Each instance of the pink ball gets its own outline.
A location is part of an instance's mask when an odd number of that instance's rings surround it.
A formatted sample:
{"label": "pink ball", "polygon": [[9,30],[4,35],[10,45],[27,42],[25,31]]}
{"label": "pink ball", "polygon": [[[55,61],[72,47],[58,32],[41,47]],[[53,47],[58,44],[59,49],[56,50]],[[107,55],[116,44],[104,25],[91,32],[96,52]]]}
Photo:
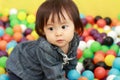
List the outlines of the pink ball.
{"label": "pink ball", "polygon": [[97,25],[102,28],[106,25],[106,23],[104,19],[100,19],[97,21]]}

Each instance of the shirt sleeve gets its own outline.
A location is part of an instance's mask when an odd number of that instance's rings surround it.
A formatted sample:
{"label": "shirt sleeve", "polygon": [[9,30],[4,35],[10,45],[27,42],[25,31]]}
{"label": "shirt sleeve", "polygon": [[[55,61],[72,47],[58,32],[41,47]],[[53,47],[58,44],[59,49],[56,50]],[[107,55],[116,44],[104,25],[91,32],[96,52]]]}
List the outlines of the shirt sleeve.
{"label": "shirt sleeve", "polygon": [[38,55],[40,55],[38,58],[40,62],[41,66],[42,69],[46,79],[44,80],[66,80],[65,75],[65,70],[64,72],[62,63],[57,61],[57,59],[50,54],[46,52],[44,52],[41,50],[39,51],[42,52]]}

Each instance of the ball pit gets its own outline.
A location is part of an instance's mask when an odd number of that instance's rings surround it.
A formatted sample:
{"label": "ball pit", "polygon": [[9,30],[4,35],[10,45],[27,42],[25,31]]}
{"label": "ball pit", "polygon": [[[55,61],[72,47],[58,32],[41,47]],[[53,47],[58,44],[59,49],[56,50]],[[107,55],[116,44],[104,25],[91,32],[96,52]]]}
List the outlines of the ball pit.
{"label": "ball pit", "polygon": [[[84,16],[86,15],[80,14],[81,20],[85,28],[83,33],[81,37],[80,35],[80,42],[78,47],[77,54],[78,63],[76,67],[76,70],[71,70],[68,75],[67,75],[70,80],[72,79],[85,80],[97,80],[101,79],[106,80],[118,80],[120,79],[119,74],[120,76],[120,63],[119,65],[120,58],[119,60],[120,52],[120,15],[118,15],[118,19],[114,18],[114,19],[109,18],[111,17],[106,17],[104,18],[99,15],[94,17],[90,15]],[[5,74],[6,72],[5,68],[6,63],[5,63],[7,59],[16,45],[24,41],[35,40],[39,38],[39,37],[35,31],[35,15],[33,14],[29,14],[25,11],[27,10],[18,10],[14,8],[13,8],[8,11],[8,9],[7,9],[1,14],[0,12],[0,80],[9,80],[7,75]],[[102,72],[102,73],[100,72],[101,70]]]}

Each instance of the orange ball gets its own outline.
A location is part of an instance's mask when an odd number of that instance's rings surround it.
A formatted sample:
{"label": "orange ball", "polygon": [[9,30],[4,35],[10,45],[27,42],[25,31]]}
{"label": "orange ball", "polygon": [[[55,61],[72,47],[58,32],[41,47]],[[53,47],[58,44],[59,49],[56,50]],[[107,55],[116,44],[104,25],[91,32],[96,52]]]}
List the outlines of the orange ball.
{"label": "orange ball", "polygon": [[102,28],[106,25],[106,21],[104,19],[100,19],[97,21],[97,25]]}
{"label": "orange ball", "polygon": [[3,22],[7,22],[8,21],[8,17],[6,16],[2,16],[1,19]]}
{"label": "orange ball", "polygon": [[17,32],[23,33],[22,32],[22,27],[21,29],[20,25],[15,25],[13,28],[14,33]]}
{"label": "orange ball", "polygon": [[87,78],[82,76],[83,77],[81,77],[77,80],[89,80]]}
{"label": "orange ball", "polygon": [[26,39],[30,41],[31,41],[36,39],[30,34],[26,36]]}
{"label": "orange ball", "polygon": [[99,62],[104,61],[104,56],[100,54],[98,54],[94,56],[93,60],[95,64]]}
{"label": "orange ball", "polygon": [[118,22],[118,19],[115,18],[113,19],[112,20],[111,26],[116,26]]}
{"label": "orange ball", "polygon": [[22,38],[23,37],[22,34],[20,32],[15,32],[13,35],[13,39],[17,41],[18,43]]}
{"label": "orange ball", "polygon": [[7,41],[3,40],[1,40],[0,43],[0,50],[1,50],[5,51],[6,49]]}
{"label": "orange ball", "polygon": [[105,52],[98,50],[100,51],[95,52],[95,55],[101,54],[102,55],[105,57],[106,53],[105,55]]}
{"label": "orange ball", "polygon": [[94,40],[95,39],[91,36],[87,36],[84,38],[85,42],[86,42],[90,40]]}

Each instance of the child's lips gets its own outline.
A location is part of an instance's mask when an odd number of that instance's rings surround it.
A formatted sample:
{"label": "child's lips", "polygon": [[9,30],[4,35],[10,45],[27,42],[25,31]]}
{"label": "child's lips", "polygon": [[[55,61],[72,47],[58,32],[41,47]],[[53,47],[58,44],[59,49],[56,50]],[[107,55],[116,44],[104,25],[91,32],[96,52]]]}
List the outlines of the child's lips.
{"label": "child's lips", "polygon": [[65,40],[61,39],[58,39],[57,42],[63,42]]}

